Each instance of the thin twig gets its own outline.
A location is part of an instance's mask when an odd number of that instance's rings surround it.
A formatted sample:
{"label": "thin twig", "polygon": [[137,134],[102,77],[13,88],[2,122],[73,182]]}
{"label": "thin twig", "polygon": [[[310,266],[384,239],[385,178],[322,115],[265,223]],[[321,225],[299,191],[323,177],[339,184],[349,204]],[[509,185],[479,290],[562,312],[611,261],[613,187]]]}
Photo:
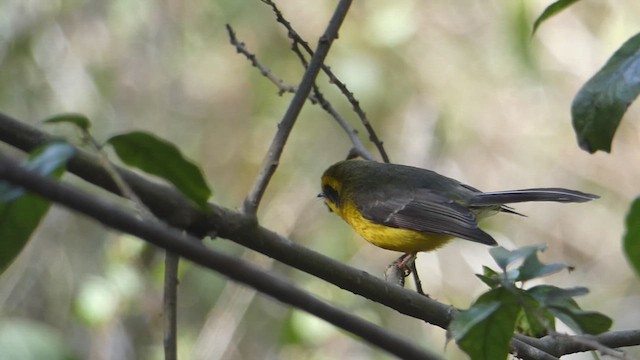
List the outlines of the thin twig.
{"label": "thin twig", "polygon": [[351,4],[352,0],[341,0],[338,4],[325,32],[320,39],[315,53],[312,57],[310,63],[294,96],[282,120],[278,125],[278,129],[265,158],[262,168],[257,177],[252,188],[243,204],[243,212],[250,215],[255,215],[260,202],[268,184],[277,167],[286,142],[305,101],[309,94],[323,62],[327,55],[333,41],[337,38],[338,30],[344,19]]}
{"label": "thin twig", "polygon": [[[352,142],[354,151],[362,158],[375,161],[375,157],[365,148],[359,137],[357,132],[327,99],[323,95],[315,84],[314,85],[312,92],[308,97],[312,104],[318,104],[337,121],[340,126],[347,134]],[[279,90],[279,95],[286,93],[296,93],[296,87],[285,83],[283,80],[275,76],[271,70],[259,61],[256,55],[249,51],[244,43],[238,40],[233,28],[227,24],[226,26],[229,36],[231,44],[236,48],[237,52],[245,56],[251,63],[255,67],[261,71],[259,72],[275,85]]]}
{"label": "thin twig", "polygon": [[[347,99],[360,119],[369,134],[369,139],[374,143],[380,154],[384,162],[390,162],[389,158],[384,148],[383,143],[378,137],[359,102],[348,88],[333,72],[328,65],[322,64],[321,68],[328,77],[330,82],[336,85]],[[299,50],[298,43],[309,55],[313,56],[314,52],[306,41],[295,31],[290,23],[284,17],[279,9],[273,1],[269,0],[262,0],[262,2],[270,6],[276,17],[276,21],[282,24],[287,31],[289,37],[292,41],[292,49],[299,57],[306,68],[306,62],[304,57]]]}
{"label": "thin twig", "polygon": [[[163,332],[164,332],[163,341],[165,360],[177,360],[177,294],[179,257],[166,251],[165,256],[165,261],[163,295],[163,314],[165,318]],[[137,195],[124,180],[116,170],[113,164],[109,159],[107,155],[88,129],[82,129],[82,134],[85,140],[90,144],[94,151],[98,156],[103,167],[109,174],[123,195],[134,203],[145,219],[155,217]]]}
{"label": "thin twig", "polygon": [[179,256],[166,250],[165,256],[163,307],[164,323],[164,342],[165,360],[177,360],[177,303],[178,297],[177,292],[178,284]]}
{"label": "thin twig", "polygon": [[106,202],[93,195],[21,167],[18,163],[0,154],[0,178],[52,201],[88,216],[114,229],[134,235],[150,243],[224,275],[236,281],[243,283],[280,301],[315,315],[362,338],[371,344],[403,359],[440,359],[438,356],[378,326],[322,301],[279,277],[275,276],[252,264],[212,250],[201,243],[198,239],[153,218],[140,221],[139,217],[115,204]]}

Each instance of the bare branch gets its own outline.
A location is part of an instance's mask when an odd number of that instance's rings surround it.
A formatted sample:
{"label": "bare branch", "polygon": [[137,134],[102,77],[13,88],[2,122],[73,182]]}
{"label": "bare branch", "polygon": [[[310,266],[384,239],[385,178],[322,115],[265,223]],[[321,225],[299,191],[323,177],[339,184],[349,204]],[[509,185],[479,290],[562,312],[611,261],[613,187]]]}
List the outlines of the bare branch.
{"label": "bare branch", "polygon": [[[384,162],[390,162],[389,158],[384,148],[383,143],[378,137],[359,102],[348,88],[333,72],[328,65],[322,64],[321,68],[328,77],[330,82],[336,85],[347,99],[360,119],[369,134],[369,140],[374,143]],[[262,2],[270,6],[276,17],[276,21],[284,26],[287,31],[289,37],[292,41],[292,49],[298,56],[302,62],[303,66],[307,67],[305,57],[299,50],[298,44],[310,55],[313,56],[314,52],[308,44],[293,28],[289,21],[286,20],[279,9],[273,1],[269,0],[262,0]]]}
{"label": "bare branch", "polygon": [[279,96],[286,92],[291,93],[296,93],[296,87],[286,84],[283,80],[278,78],[264,65],[257,59],[256,55],[252,53],[247,49],[245,44],[237,39],[236,35],[232,27],[227,23],[226,28],[230,39],[230,43],[235,47],[237,52],[245,56],[251,63],[255,67],[260,70],[260,73],[272,82],[279,90]]}
{"label": "bare branch", "polygon": [[199,239],[189,235],[178,229],[172,228],[150,216],[142,220],[135,214],[68,185],[37,174],[22,167],[14,161],[4,156],[0,156],[0,178],[45,198],[86,215],[112,228],[134,235],[168,251],[190,260],[197,264],[220,273],[236,281],[243,283],[280,301],[310,313],[362,338],[371,344],[401,358],[410,359],[440,359],[437,355],[428,352],[398,336],[387,331],[376,325],[348,313],[316,298],[284,280],[249,263],[212,250],[201,244]]}
{"label": "bare branch", "polygon": [[[396,310],[403,314],[420,319],[445,329],[453,317],[458,313],[457,309],[398,286],[315,252],[256,224],[254,218],[210,203],[209,211],[202,211],[185,198],[174,188],[147,180],[136,173],[116,167],[117,171],[153,213],[157,217],[196,236],[201,236],[213,230],[221,237],[228,239],[349,291]],[[517,335],[512,342],[515,354],[522,359],[550,359],[567,354],[593,350],[581,344],[568,340],[561,342],[550,336],[539,339]],[[53,140],[52,136],[0,113],[0,140],[25,151],[30,151],[43,144]],[[98,159],[79,149],[68,165],[68,170],[83,179],[114,193],[121,194],[110,175],[99,165]],[[640,345],[640,330],[608,332],[591,338],[603,345],[612,348]]]}
{"label": "bare branch", "polygon": [[290,104],[282,120],[278,125],[278,129],[270,147],[268,151],[261,170],[256,178],[253,186],[243,204],[243,212],[255,216],[257,209],[268,184],[276,169],[285,144],[306,99],[310,92],[323,62],[327,55],[332,43],[337,37],[339,28],[342,23],[351,4],[352,0],[340,0],[324,34],[320,38],[316,51]]}
{"label": "bare branch", "polygon": [[[370,160],[375,160],[374,156],[368,151],[362,143],[356,130],[349,125],[347,121],[323,95],[314,83],[312,92],[308,97],[312,104],[318,104],[337,121],[340,126],[348,135],[353,145],[354,150],[359,157]],[[287,84],[282,80],[278,78],[264,65],[257,59],[256,55],[249,51],[244,43],[239,41],[231,26],[227,25],[227,29],[230,39],[231,44],[236,48],[237,52],[245,56],[250,61],[252,65],[260,70],[261,74],[273,83],[279,90],[279,95],[285,93],[295,93],[296,89],[294,86]]]}

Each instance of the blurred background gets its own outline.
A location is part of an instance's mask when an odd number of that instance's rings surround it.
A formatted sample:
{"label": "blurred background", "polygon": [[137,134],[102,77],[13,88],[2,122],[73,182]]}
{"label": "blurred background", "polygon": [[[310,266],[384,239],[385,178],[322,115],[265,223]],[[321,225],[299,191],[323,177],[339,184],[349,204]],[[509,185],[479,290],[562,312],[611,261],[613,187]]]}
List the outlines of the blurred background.
{"label": "blurred background", "polygon": [[[616,135],[612,153],[590,155],[578,148],[571,125],[570,104],[575,93],[621,44],[638,31],[639,1],[582,1],[542,25],[535,37],[529,33],[534,20],[551,1],[398,1],[370,0],[354,3],[326,62],[356,95],[394,162],[429,168],[484,190],[560,186],[600,194],[602,199],[586,204],[522,204],[515,208],[529,217],[499,216],[485,222],[483,227],[507,248],[546,243],[543,261],[568,263],[577,269],[544,279],[556,286],[587,286],[592,292],[578,300],[582,307],[612,316],[616,330],[639,328],[639,284],[621,251],[624,217],[629,204],[640,192],[638,104],[631,106]],[[278,77],[295,86],[304,72],[271,9],[259,1],[41,0],[1,0],[0,5],[0,111],[81,144],[73,130],[65,126],[43,126],[39,121],[64,112],[80,112],[92,119],[94,135],[99,140],[134,129],[149,131],[176,144],[188,157],[200,163],[215,192],[213,201],[224,206],[238,208],[250,187],[291,96],[283,95],[230,46],[224,24],[232,24],[239,38]],[[23,253],[0,279],[0,359],[162,359],[162,253],[150,250],[140,240],[110,231],[94,222],[60,208],[53,208]],[[182,359],[387,359],[386,355],[323,322],[182,261],[179,306],[179,354]],[[298,121],[258,214],[262,224],[307,247],[378,276],[399,254],[368,245],[316,198],[323,169],[345,157],[351,145],[339,127],[320,107],[306,104]],[[452,343],[445,348],[445,332],[376,304],[219,238],[208,244],[284,276],[313,294],[453,359],[465,358]],[[420,254],[417,262],[426,292],[439,301],[464,308],[486,288],[474,275],[485,265],[494,266],[485,246],[458,240],[436,253]],[[277,5],[300,34],[314,47],[337,2],[279,0]],[[321,75],[318,81],[324,93],[360,132],[364,143],[368,137],[345,99]],[[69,174],[64,180],[107,196]],[[588,353],[566,358],[592,359]]]}

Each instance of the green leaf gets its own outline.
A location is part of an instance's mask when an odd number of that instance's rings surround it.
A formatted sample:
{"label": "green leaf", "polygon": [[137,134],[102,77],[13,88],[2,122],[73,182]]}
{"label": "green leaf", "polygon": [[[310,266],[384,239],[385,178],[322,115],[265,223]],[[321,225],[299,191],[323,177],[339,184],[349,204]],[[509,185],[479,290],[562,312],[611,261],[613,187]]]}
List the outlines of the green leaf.
{"label": "green leaf", "polygon": [[527,290],[527,293],[533,297],[546,307],[552,314],[568,326],[578,333],[597,334],[607,331],[611,326],[612,320],[603,314],[596,312],[582,310],[573,297],[589,293],[586,288],[580,287],[564,289],[549,285],[540,285]]}
{"label": "green leaf", "polygon": [[212,193],[199,167],[183,156],[177,147],[166,141],[144,132],[131,132],[112,137],[106,142],[112,145],[119,158],[126,164],[162,178],[170,182],[188,198],[204,209]]}
{"label": "green leaf", "polygon": [[523,290],[519,290],[520,296],[524,304],[516,322],[516,331],[521,334],[538,338],[549,334],[549,330],[555,330],[555,318],[546,308],[533,297]]}
{"label": "green leaf", "polygon": [[496,288],[482,295],[471,308],[460,313],[451,323],[449,329],[451,337],[455,339],[459,347],[463,350],[474,360],[495,359],[506,359],[509,352],[510,342],[515,327],[515,323],[521,308],[513,293],[503,288]]}
{"label": "green leaf", "polygon": [[571,112],[573,124],[580,147],[586,151],[593,153],[599,150],[610,152],[613,138],[616,130],[626,110],[640,92],[640,32],[623,44],[621,48],[617,50],[604,66],[580,89],[573,101]]}
{"label": "green leaf", "polygon": [[[25,246],[40,222],[47,212],[50,206],[50,202],[34,194],[26,193],[22,189],[0,181],[0,273],[4,272]],[[34,151],[31,159],[24,166],[45,176],[50,175],[59,178],[64,171],[64,163],[75,153],[75,149],[70,145],[62,143],[52,143]]]}
{"label": "green leaf", "polygon": [[0,273],[4,272],[25,246],[40,222],[50,207],[50,202],[32,194],[26,194],[10,202],[0,202]]}
{"label": "green leaf", "polygon": [[538,28],[541,24],[541,23],[554,16],[574,3],[579,0],[558,0],[547,7],[537,19],[534,23],[532,33],[531,35],[533,36]]}
{"label": "green leaf", "polygon": [[626,224],[626,232],[623,239],[624,252],[632,266],[635,270],[637,275],[640,275],[640,197],[638,197],[633,202],[627,214],[625,222]]}
{"label": "green leaf", "polygon": [[582,296],[588,294],[588,289],[584,287],[577,287],[565,289],[550,285],[538,285],[527,290],[526,292],[542,304],[547,305],[560,304],[564,304],[567,299],[571,299],[576,296]]}
{"label": "green leaf", "polygon": [[533,245],[524,247],[511,251],[507,250],[502,247],[496,247],[489,250],[490,254],[502,270],[505,271],[508,266],[515,262],[528,257],[534,254],[538,251],[542,251],[547,247],[543,245]]}
{"label": "green leaf", "polygon": [[486,266],[483,266],[483,274],[476,274],[477,277],[487,285],[491,288],[494,288],[500,285],[500,277],[498,273],[492,269]]}
{"label": "green leaf", "polygon": [[88,131],[91,125],[90,120],[86,116],[79,114],[73,113],[64,114],[58,115],[48,119],[44,120],[44,123],[52,124],[59,123],[67,123],[72,124],[84,131]]}
{"label": "green leaf", "polygon": [[596,335],[608,331],[612,324],[612,319],[598,312],[581,310],[573,300],[570,300],[576,305],[563,307],[557,306],[552,306],[548,308],[556,317],[576,332],[580,333]]}
{"label": "green leaf", "polygon": [[526,281],[540,277],[542,277],[558,272],[568,267],[562,263],[545,264],[541,263],[537,257],[537,253],[533,253],[526,257],[522,265],[518,268],[519,274],[515,281]]}

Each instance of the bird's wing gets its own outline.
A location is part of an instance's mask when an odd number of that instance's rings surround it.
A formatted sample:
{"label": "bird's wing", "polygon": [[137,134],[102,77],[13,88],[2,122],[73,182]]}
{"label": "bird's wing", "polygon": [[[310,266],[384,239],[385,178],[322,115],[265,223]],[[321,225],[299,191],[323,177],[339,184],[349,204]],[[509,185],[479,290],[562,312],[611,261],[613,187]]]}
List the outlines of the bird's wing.
{"label": "bird's wing", "polygon": [[388,193],[383,196],[366,196],[366,201],[357,201],[358,208],[364,217],[371,221],[391,227],[407,229],[434,234],[449,235],[489,245],[496,245],[495,241],[490,235],[478,228],[477,218],[472,211],[448,198],[429,190],[421,189],[409,195],[405,194],[398,196]]}

